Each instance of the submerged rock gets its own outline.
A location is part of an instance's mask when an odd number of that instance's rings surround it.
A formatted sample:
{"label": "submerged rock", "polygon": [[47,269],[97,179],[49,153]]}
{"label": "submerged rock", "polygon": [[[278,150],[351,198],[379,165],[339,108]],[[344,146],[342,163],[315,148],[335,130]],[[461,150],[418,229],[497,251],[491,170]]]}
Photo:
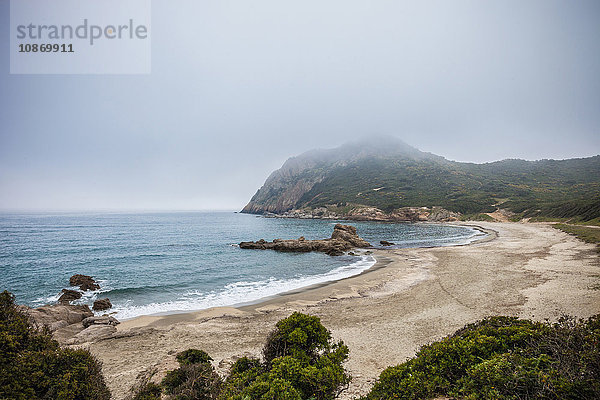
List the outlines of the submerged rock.
{"label": "submerged rock", "polygon": [[57,301],[61,304],[70,304],[70,302],[78,299],[82,297],[82,293],[78,292],[78,291],[66,289],[62,289],[62,294]]}
{"label": "submerged rock", "polygon": [[91,276],[79,274],[75,274],[70,278],[69,282],[71,286],[79,286],[80,289],[84,291],[91,290],[97,290],[101,288]]}
{"label": "submerged rock", "polygon": [[336,224],[333,232],[331,238],[320,240],[307,240],[303,237],[296,239],[282,240],[284,239],[276,239],[269,243],[263,239],[255,242],[240,242],[239,247],[243,249],[269,249],[286,252],[309,252],[314,251],[323,252],[329,255],[335,256],[342,255],[347,251],[356,247],[370,247],[369,243],[358,236],[356,228],[348,225]]}
{"label": "submerged rock", "polygon": [[92,308],[95,311],[100,311],[112,308],[112,304],[108,298],[103,298],[105,299],[99,299],[94,301]]}

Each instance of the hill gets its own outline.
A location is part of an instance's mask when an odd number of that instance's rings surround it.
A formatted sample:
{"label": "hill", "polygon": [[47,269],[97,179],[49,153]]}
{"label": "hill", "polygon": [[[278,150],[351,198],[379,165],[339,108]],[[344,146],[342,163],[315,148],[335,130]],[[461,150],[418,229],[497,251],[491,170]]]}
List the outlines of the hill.
{"label": "hill", "polygon": [[529,161],[513,159],[481,164],[454,162],[433,154],[423,152],[397,139],[387,137],[350,143],[334,149],[310,151],[287,160],[279,170],[273,172],[241,212],[263,214],[267,213],[280,214],[301,209],[334,208],[339,215],[348,214],[355,207],[375,207],[387,214],[404,207],[439,207],[461,214],[490,213],[500,209],[526,217],[572,218],[578,220],[590,220],[600,216],[600,156],[574,159]]}

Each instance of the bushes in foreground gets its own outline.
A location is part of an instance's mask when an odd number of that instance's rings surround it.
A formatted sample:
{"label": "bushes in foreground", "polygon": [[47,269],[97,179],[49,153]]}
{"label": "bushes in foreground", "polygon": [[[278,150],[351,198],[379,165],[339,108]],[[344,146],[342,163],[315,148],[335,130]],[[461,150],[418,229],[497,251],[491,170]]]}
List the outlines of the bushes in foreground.
{"label": "bushes in foreground", "polygon": [[0,294],[0,399],[31,399],[84,400],[88,399],[107,400],[111,397],[102,375],[100,363],[86,350],[61,349],[47,331],[38,331],[31,326],[27,317],[16,308],[14,296],[6,290]]}
{"label": "bushes in foreground", "polygon": [[423,399],[441,395],[471,399],[600,399],[600,314],[589,319],[576,321],[566,317],[553,324],[542,324],[510,317],[492,317],[467,326],[449,337],[421,348],[414,358],[402,364],[384,370],[372,390],[363,400],[390,399]]}
{"label": "bushes in foreground", "polygon": [[162,392],[177,400],[252,400],[256,399],[267,400],[332,400],[349,384],[350,377],[342,366],[348,355],[348,348],[341,342],[334,343],[331,338],[331,334],[320,322],[319,318],[296,312],[276,324],[276,328],[271,332],[263,349],[264,360],[245,357],[239,359],[231,366],[228,377],[224,380],[219,377],[210,363],[212,359],[202,350],[190,349],[180,353],[176,357],[180,365],[178,369],[168,372],[160,386],[150,383],[142,386],[134,396],[134,400],[159,400]]}

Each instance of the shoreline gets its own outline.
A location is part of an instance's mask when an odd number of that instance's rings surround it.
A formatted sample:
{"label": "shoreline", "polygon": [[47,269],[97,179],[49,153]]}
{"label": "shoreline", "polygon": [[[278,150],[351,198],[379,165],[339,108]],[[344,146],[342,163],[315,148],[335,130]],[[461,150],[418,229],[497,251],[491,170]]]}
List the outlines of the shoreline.
{"label": "shoreline", "polygon": [[265,339],[278,321],[296,311],[318,316],[336,340],[343,340],[351,352],[346,366],[354,381],[340,399],[346,400],[365,394],[384,368],[400,363],[413,356],[421,346],[449,335],[465,325],[491,315],[508,315],[540,321],[547,319],[553,321],[566,314],[582,318],[600,313],[600,260],[595,246],[580,241],[574,237],[543,224],[505,223],[478,223],[478,227],[495,231],[495,238],[463,246],[382,250],[375,251],[376,265],[361,274],[325,285],[276,297],[263,302],[238,308],[220,307],[188,313],[136,318],[122,322],[115,337],[84,345],[102,361],[104,373],[115,400],[125,399],[131,386],[145,377],[158,383],[166,371],[178,367],[174,354],[191,347],[205,350],[215,360],[213,364],[219,373],[224,374],[237,356],[260,356]]}
{"label": "shoreline", "polygon": [[[173,311],[142,315],[131,318],[120,320],[121,324],[116,328],[127,329],[133,327],[146,326],[148,319],[163,318],[176,315],[180,317],[173,319],[178,321],[193,320],[197,319],[199,314],[206,310],[207,315],[213,315],[217,310],[222,309],[228,310],[233,309],[248,311],[259,308],[261,304],[272,304],[284,300],[287,296],[300,295],[313,290],[325,288],[330,285],[367,274],[378,269],[383,268],[392,261],[385,257],[386,252],[394,250],[413,249],[430,249],[448,247],[468,246],[480,243],[491,241],[497,238],[497,232],[491,229],[462,222],[460,223],[444,223],[434,222],[430,224],[442,225],[446,224],[456,226],[472,228],[481,232],[484,236],[468,242],[448,245],[398,248],[371,248],[359,249],[373,252],[371,254],[375,261],[373,265],[357,274],[332,280],[325,281],[289,290],[248,302],[206,308],[195,310],[189,310]],[[143,323],[139,324],[132,322],[138,319],[143,319]],[[381,260],[386,258],[386,262]],[[191,314],[187,316],[184,314]]]}

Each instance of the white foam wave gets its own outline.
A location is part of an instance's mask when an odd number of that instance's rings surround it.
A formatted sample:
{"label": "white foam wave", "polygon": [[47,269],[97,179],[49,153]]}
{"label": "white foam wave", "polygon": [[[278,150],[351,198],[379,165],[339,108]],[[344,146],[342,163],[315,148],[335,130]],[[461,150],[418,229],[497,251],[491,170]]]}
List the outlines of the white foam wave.
{"label": "white foam wave", "polygon": [[142,315],[163,314],[193,311],[222,306],[231,306],[255,302],[261,299],[313,285],[341,279],[356,275],[372,267],[376,261],[371,255],[362,255],[359,261],[336,268],[326,273],[310,276],[302,276],[295,279],[278,279],[273,277],[263,281],[240,281],[226,285],[221,290],[208,292],[190,291],[169,302],[153,303],[145,305],[134,305],[130,301],[123,304],[115,304],[111,311],[116,312],[115,317],[122,320],[129,319]]}

